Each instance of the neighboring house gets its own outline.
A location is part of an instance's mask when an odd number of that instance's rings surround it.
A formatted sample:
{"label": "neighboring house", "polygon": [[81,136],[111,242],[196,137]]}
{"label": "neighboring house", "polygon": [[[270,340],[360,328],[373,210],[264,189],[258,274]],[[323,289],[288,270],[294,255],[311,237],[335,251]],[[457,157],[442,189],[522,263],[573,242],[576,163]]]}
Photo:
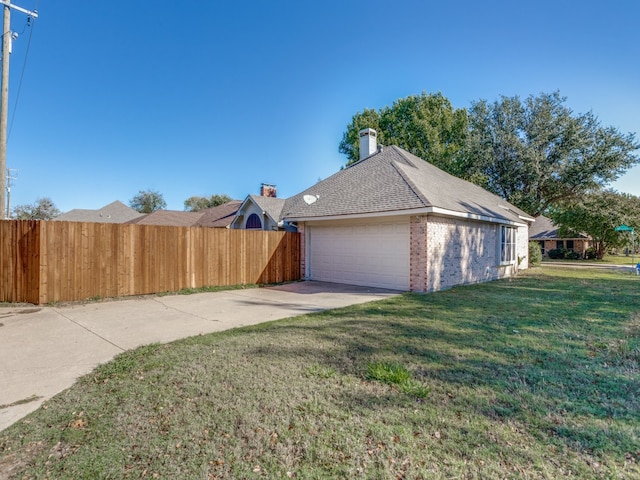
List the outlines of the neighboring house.
{"label": "neighboring house", "polygon": [[232,200],[221,205],[203,210],[202,209],[203,215],[197,222],[197,226],[219,228],[230,228],[232,222],[242,202],[239,200]]}
{"label": "neighboring house", "polygon": [[360,132],[360,160],[288,200],[278,220],[297,224],[301,237],[301,266],[303,278],[324,281],[421,292],[431,292],[463,284],[477,283],[515,275],[518,270],[528,267],[528,228],[533,219],[523,211],[478,186],[455,177],[398,147],[377,147],[376,131],[368,129]]}
{"label": "neighboring house", "polygon": [[188,227],[195,226],[197,222],[201,219],[203,213],[199,212],[175,211],[171,210],[158,210],[156,211],[133,220],[127,223],[142,225],[178,226],[183,227]]}
{"label": "neighboring house", "polygon": [[274,185],[262,184],[260,195],[248,195],[238,210],[230,228],[239,229],[255,229],[271,231],[278,230],[296,231],[296,228],[282,221],[282,213],[286,200],[284,199],[276,198],[276,189]]}
{"label": "neighboring house", "polygon": [[559,228],[549,218],[542,216],[538,216],[529,231],[529,240],[537,242],[540,246],[543,255],[547,256],[549,251],[555,249],[564,249],[568,251],[576,252],[584,257],[587,249],[592,246],[591,238],[585,234],[581,234],[576,237],[561,237],[559,234]]}
{"label": "neighboring house", "polygon": [[83,209],[75,209],[60,215],[53,220],[58,221],[83,222],[106,223],[127,223],[133,220],[144,216],[144,215],[118,201],[115,201],[97,210]]}
{"label": "neighboring house", "polygon": [[233,220],[238,209],[242,202],[238,200],[233,200],[224,204],[195,212],[164,210],[159,210],[150,214],[144,215],[129,222],[141,225],[153,225],[174,226],[191,227],[196,226],[201,227],[224,228],[228,228]]}

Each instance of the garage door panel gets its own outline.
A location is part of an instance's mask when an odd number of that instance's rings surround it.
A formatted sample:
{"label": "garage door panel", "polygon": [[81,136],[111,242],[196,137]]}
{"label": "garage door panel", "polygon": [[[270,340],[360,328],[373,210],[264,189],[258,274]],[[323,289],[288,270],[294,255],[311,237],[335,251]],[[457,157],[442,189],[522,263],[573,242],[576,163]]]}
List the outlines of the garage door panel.
{"label": "garage door panel", "polygon": [[311,279],[324,281],[409,290],[409,228],[408,221],[403,222],[374,222],[325,226],[309,226],[309,274]]}

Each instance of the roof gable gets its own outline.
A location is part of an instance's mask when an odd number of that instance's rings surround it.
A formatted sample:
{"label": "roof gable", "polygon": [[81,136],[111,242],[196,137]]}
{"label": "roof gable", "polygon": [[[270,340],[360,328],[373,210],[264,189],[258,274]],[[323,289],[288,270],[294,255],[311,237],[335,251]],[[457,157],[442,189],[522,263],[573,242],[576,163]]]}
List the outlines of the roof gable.
{"label": "roof gable", "polygon": [[248,205],[252,204],[256,206],[270,218],[273,223],[278,224],[282,217],[283,210],[286,200],[281,198],[261,196],[259,195],[248,195],[247,197],[237,211],[236,216],[232,223],[239,227],[237,220],[247,211]]}

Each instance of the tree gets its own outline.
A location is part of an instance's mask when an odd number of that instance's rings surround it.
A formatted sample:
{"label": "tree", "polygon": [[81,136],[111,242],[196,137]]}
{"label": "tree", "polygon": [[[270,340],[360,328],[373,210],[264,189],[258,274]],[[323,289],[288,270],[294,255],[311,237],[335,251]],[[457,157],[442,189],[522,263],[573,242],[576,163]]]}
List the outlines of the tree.
{"label": "tree", "polygon": [[32,204],[28,204],[18,205],[12,209],[12,217],[16,219],[27,220],[50,220],[60,215],[60,212],[51,199],[46,197],[39,198]]}
{"label": "tree", "polygon": [[477,183],[534,216],[544,213],[552,205],[579,198],[585,193],[605,186],[616,179],[629,168],[640,162],[640,158],[634,153],[640,146],[634,139],[634,134],[622,134],[612,127],[603,127],[592,113],[575,115],[565,104],[566,99],[555,92],[536,97],[530,96],[524,102],[518,97],[503,97],[492,104],[484,100],[472,103],[469,113],[469,131],[463,155],[468,177],[473,178]]}
{"label": "tree", "polygon": [[564,237],[574,237],[581,233],[586,233],[591,237],[594,243],[596,258],[601,259],[610,248],[621,247],[628,243],[629,237],[627,232],[617,232],[615,228],[624,224],[632,227],[637,231],[640,227],[640,198],[629,194],[620,193],[610,189],[590,193],[583,196],[582,200],[551,209],[549,216],[559,228],[559,236]]}
{"label": "tree", "polygon": [[440,93],[430,95],[424,92],[420,95],[396,100],[392,107],[385,107],[379,111],[368,109],[354,115],[339,145],[339,151],[348,157],[347,165],[359,161],[359,131],[365,128],[374,128],[378,134],[378,141],[384,145],[396,145],[416,155],[453,174],[461,173],[464,169],[457,161],[461,158],[457,155],[464,145],[467,128],[467,115],[465,109],[454,109],[448,99]]}
{"label": "tree", "polygon": [[232,200],[228,195],[224,194],[214,194],[208,197],[200,196],[193,196],[184,201],[184,209],[187,211],[196,212],[205,209],[210,208],[221,205],[228,202]]}
{"label": "tree", "polygon": [[161,193],[157,191],[151,190],[144,191],[140,190],[137,195],[132,198],[129,203],[130,207],[139,212],[147,214],[152,213],[158,210],[166,208],[166,203]]}

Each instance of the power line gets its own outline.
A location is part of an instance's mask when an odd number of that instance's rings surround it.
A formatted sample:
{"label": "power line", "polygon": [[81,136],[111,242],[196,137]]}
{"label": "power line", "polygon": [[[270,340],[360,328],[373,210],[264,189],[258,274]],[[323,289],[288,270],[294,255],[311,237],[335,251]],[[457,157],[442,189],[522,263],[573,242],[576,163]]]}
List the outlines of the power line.
{"label": "power line", "polygon": [[0,219],[5,219],[5,213],[6,162],[7,144],[8,104],[9,79],[9,60],[11,48],[11,35],[5,35],[11,31],[10,22],[11,10],[15,10],[31,17],[37,17],[37,11],[30,11],[11,3],[10,0],[0,0],[1,8],[3,12],[3,26],[2,30],[5,34],[2,37],[2,68],[0,82]]}
{"label": "power line", "polygon": [[7,141],[10,139],[19,100],[25,71],[27,63],[30,47],[33,32],[35,23],[35,18],[28,15],[27,20],[25,27],[28,26],[30,27],[30,32],[28,40],[20,77],[15,100],[7,137]]}

